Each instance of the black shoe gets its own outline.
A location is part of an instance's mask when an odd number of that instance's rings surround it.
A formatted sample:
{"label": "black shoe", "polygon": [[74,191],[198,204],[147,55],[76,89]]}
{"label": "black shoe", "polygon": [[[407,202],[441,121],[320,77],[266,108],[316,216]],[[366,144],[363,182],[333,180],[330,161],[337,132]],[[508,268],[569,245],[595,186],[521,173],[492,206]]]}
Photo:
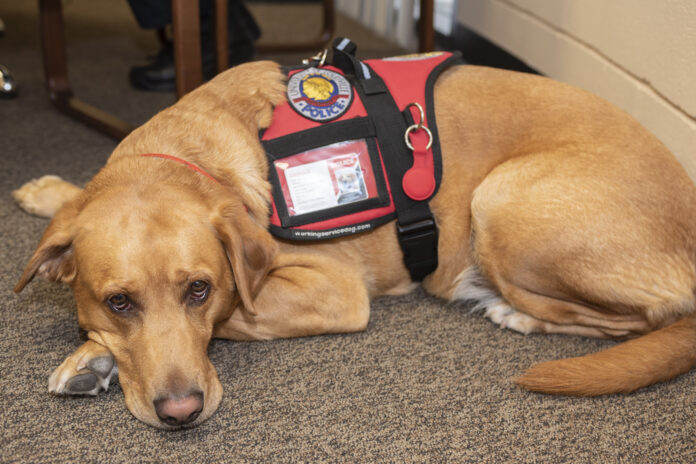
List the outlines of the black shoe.
{"label": "black shoe", "polygon": [[0,98],[13,98],[17,96],[17,83],[14,77],[6,67],[0,65]]}
{"label": "black shoe", "polygon": [[[175,90],[176,86],[176,74],[173,53],[173,47],[169,45],[163,47],[156,55],[148,57],[150,63],[146,65],[132,67],[129,74],[129,79],[133,87],[140,90],[164,92],[171,92]],[[206,81],[215,76],[215,56],[211,53],[206,51],[202,56],[203,68],[203,76]]]}
{"label": "black shoe", "polygon": [[150,63],[146,65],[132,67],[129,74],[129,78],[132,86],[137,89],[151,91],[169,92],[175,90],[175,73],[173,51],[171,44],[161,49],[156,55],[147,57]]}

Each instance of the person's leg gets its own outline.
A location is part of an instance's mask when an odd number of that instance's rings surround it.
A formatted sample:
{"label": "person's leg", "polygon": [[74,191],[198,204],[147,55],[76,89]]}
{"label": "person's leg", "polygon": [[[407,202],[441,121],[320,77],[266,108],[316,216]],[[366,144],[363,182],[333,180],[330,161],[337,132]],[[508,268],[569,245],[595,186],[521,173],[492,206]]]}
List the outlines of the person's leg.
{"label": "person's leg", "polygon": [[[260,35],[260,31],[252,16],[240,0],[230,0],[228,12],[229,42],[229,64],[233,66],[251,60],[255,54],[254,42]],[[133,67],[130,72],[130,81],[134,87],[142,90],[175,91],[175,71],[172,44],[164,42],[161,50],[146,65]],[[216,74],[214,19],[214,5],[212,0],[199,0],[201,45],[204,78],[209,79]],[[169,0],[128,0],[137,22],[141,27],[162,29],[171,23],[171,6]]]}
{"label": "person's leg", "polygon": [[251,60],[255,54],[255,41],[260,38],[261,32],[255,20],[241,0],[229,0],[229,9],[230,12],[228,17],[230,34],[229,55],[229,59],[230,67]]}
{"label": "person's leg", "polygon": [[175,77],[172,41],[162,40],[167,35],[163,32],[172,22],[171,4],[170,0],[128,0],[129,5],[139,26],[145,29],[156,29],[160,36],[161,49],[155,55],[149,56],[147,64],[132,67],[129,74],[129,78],[132,86],[138,89],[145,90],[172,91],[174,87]]}
{"label": "person's leg", "polygon": [[170,0],[128,0],[129,5],[140,27],[144,29],[160,29],[165,27],[170,24],[172,20],[171,11],[171,4]]}
{"label": "person's leg", "polygon": [[[0,64],[0,98],[14,98],[17,94],[17,84],[15,79],[12,73],[4,66]],[[5,29],[4,23],[0,17],[0,36],[4,35]]]}

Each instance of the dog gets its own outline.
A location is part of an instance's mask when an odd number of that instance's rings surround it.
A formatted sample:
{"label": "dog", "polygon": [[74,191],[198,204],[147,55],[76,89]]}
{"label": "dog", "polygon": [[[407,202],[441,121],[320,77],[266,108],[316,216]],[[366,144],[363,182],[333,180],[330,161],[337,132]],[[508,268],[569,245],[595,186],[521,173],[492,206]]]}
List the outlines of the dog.
{"label": "dog", "polygon": [[[259,129],[270,125],[274,107],[285,100],[285,77],[276,63],[259,61],[225,71],[134,131],[117,146],[104,168],[82,190],[56,178],[38,180],[15,192],[15,198],[26,210],[53,217],[15,288],[19,292],[36,276],[70,285],[76,298],[78,321],[89,339],[57,368],[48,381],[50,390],[58,394],[97,394],[117,371],[128,409],[142,422],[164,429],[195,426],[212,415],[221,401],[222,387],[206,353],[210,339],[255,340],[362,331],[367,326],[372,297],[410,293],[416,286],[405,268],[393,221],[365,233],[320,242],[292,242],[272,237],[268,231],[270,190],[267,159],[258,138]],[[525,333],[553,333],[628,340],[595,354],[537,364],[514,380],[524,388],[543,393],[588,396],[630,391],[689,372],[696,360],[696,186],[666,147],[631,117],[595,95],[544,77],[473,66],[455,66],[442,73],[435,86],[434,98],[443,162],[442,183],[430,206],[439,227],[438,267],[421,282],[426,291],[445,300],[477,300],[476,307],[502,327]],[[166,152],[204,170],[212,180],[183,164],[140,154]]]}

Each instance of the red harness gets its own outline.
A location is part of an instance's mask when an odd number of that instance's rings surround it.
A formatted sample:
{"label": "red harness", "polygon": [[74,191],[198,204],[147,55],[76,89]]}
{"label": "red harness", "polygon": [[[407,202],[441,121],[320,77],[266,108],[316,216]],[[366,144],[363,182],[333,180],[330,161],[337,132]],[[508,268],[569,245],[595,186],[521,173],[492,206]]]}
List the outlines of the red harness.
{"label": "red harness", "polygon": [[269,159],[270,180],[273,185],[272,212],[269,229],[274,235],[291,240],[323,240],[367,231],[396,218],[405,259],[414,280],[420,280],[437,267],[437,228],[427,202],[436,192],[442,176],[441,156],[434,111],[433,86],[441,72],[459,60],[458,56],[445,52],[361,61],[354,58],[355,46],[345,39],[335,39],[333,64],[314,63],[288,72],[287,101],[275,107],[271,126],[263,132],[261,139]]}

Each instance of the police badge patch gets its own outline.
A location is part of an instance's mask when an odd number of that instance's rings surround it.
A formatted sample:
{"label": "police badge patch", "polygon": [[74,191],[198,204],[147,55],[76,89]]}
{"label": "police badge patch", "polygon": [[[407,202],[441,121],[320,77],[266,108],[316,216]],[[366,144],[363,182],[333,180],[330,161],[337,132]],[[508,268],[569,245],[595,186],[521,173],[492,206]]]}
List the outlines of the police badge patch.
{"label": "police badge patch", "polygon": [[339,117],[347,111],[353,101],[353,90],[348,80],[342,75],[334,71],[312,67],[294,74],[289,79],[287,86],[288,101],[294,110],[304,117],[317,122],[326,122],[331,121]]}

